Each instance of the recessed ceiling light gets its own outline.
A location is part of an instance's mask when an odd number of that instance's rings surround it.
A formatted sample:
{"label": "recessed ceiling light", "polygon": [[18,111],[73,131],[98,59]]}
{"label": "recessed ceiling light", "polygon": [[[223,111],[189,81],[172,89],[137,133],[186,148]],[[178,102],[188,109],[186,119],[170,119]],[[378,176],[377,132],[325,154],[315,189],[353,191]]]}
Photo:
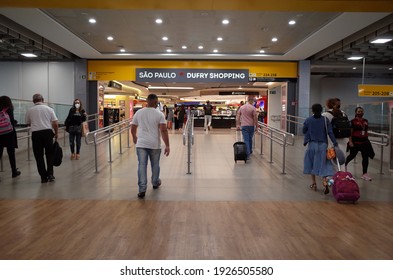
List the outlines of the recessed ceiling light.
{"label": "recessed ceiling light", "polygon": [[261,50],[258,52],[262,53],[265,53],[265,50]]}
{"label": "recessed ceiling light", "polygon": [[125,52],[125,49],[123,47],[121,50],[120,48],[120,52]]}
{"label": "recessed ceiling light", "polygon": [[295,25],[296,23],[296,21],[295,20],[291,20],[287,23],[290,25]]}
{"label": "recessed ceiling light", "polygon": [[167,49],[166,52],[171,53],[173,51],[171,49]]}
{"label": "recessed ceiling light", "polygon": [[111,36],[109,36],[108,35],[107,40],[111,41],[115,39]]}
{"label": "recessed ceiling light", "polygon": [[201,49],[205,48],[201,45],[197,47],[199,48],[197,49]]}
{"label": "recessed ceiling light", "polygon": [[351,56],[353,57],[348,57],[347,60],[360,60],[364,58],[361,56]]}
{"label": "recessed ceiling light", "polygon": [[38,56],[32,53],[21,53],[22,56],[29,57],[36,57]]}
{"label": "recessed ceiling light", "polygon": [[351,69],[355,70],[358,68],[354,67]]}
{"label": "recessed ceiling light", "polygon": [[182,49],[187,49],[187,47],[188,46],[184,45],[183,44]]}
{"label": "recessed ceiling light", "polygon": [[167,41],[168,39],[169,38],[165,36],[161,38],[163,39],[161,40]]}
{"label": "recessed ceiling light", "polygon": [[162,19],[158,18],[154,21],[158,24],[160,24],[164,21]]}
{"label": "recessed ceiling light", "polygon": [[277,42],[278,40],[275,36],[273,39],[272,37],[272,42]]}
{"label": "recessed ceiling light", "polygon": [[93,24],[97,22],[96,21],[94,18],[90,18],[89,21],[89,22]]}
{"label": "recessed ceiling light", "polygon": [[228,19],[224,19],[222,22],[222,24],[226,25],[229,24],[229,20]]}
{"label": "recessed ceiling light", "polygon": [[393,68],[391,67],[387,70],[391,70],[389,71],[393,70]]}
{"label": "recessed ceiling light", "polygon": [[388,38],[379,38],[381,39],[376,39],[372,41],[371,42],[371,43],[378,44],[382,44],[392,41],[392,39]]}
{"label": "recessed ceiling light", "polygon": [[222,37],[218,37],[217,40],[218,41],[223,41],[223,38]]}
{"label": "recessed ceiling light", "polygon": [[214,53],[218,53],[218,49],[214,49],[213,51]]}

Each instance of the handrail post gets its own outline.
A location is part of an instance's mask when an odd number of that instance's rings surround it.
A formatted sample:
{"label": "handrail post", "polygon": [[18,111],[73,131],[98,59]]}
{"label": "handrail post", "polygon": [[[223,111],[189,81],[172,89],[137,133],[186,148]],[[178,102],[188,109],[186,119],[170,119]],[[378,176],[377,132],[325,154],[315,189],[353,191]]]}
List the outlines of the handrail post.
{"label": "handrail post", "polygon": [[28,132],[27,143],[28,159],[26,160],[30,161],[31,160],[30,157],[30,148],[31,144],[30,146],[31,136],[31,129],[28,129],[27,134]]}
{"label": "handrail post", "polygon": [[260,155],[263,155],[263,126],[261,126],[261,130],[260,145]]}
{"label": "handrail post", "polygon": [[270,133],[270,163],[273,163],[273,130],[271,130]]}
{"label": "handrail post", "polygon": [[130,148],[130,128],[128,123],[127,127],[127,131],[126,129],[127,133],[127,144],[128,142],[127,147]]}
{"label": "handrail post", "polygon": [[380,174],[384,174],[383,171],[383,147],[384,141],[384,137],[382,134],[381,139],[381,143],[383,144],[379,146],[381,146],[380,148],[381,152],[380,167]]}
{"label": "handrail post", "polygon": [[286,153],[286,148],[287,136],[285,133],[283,136],[283,159],[282,174],[287,174],[285,173],[285,169]]}
{"label": "handrail post", "polygon": [[109,162],[112,163],[112,158],[111,143],[111,133],[109,129],[108,134],[109,132],[109,137],[108,141],[109,145]]}
{"label": "handrail post", "polygon": [[96,171],[94,172],[98,173],[98,156],[96,139],[97,133],[94,133],[94,142],[95,158],[95,169]]}
{"label": "handrail post", "polygon": [[120,126],[119,127],[119,142],[120,148],[119,146],[120,150],[120,154],[122,154],[122,138],[121,133],[122,135],[122,130]]}

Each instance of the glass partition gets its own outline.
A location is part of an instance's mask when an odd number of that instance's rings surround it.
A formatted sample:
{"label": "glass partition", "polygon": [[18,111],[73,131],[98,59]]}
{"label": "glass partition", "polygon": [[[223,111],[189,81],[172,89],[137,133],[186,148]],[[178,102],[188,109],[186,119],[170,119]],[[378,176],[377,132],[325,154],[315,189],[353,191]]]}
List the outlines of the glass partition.
{"label": "glass partition", "polygon": [[[17,122],[18,122],[18,126],[22,127],[26,126],[25,120],[25,116],[28,109],[33,106],[33,102],[24,100],[12,99],[12,101],[14,108],[14,117]],[[69,110],[71,107],[71,105],[60,104],[54,103],[44,103],[46,104],[52,108],[53,108],[59,121],[59,124],[63,124],[65,120],[68,115]]]}
{"label": "glass partition", "polygon": [[384,102],[368,103],[361,103],[354,105],[342,105],[341,109],[347,114],[350,120],[355,117],[355,111],[356,107],[360,106],[364,108],[364,118],[368,120],[369,124],[369,130],[375,132],[380,133],[389,134],[389,110],[390,106],[393,106],[393,100]]}

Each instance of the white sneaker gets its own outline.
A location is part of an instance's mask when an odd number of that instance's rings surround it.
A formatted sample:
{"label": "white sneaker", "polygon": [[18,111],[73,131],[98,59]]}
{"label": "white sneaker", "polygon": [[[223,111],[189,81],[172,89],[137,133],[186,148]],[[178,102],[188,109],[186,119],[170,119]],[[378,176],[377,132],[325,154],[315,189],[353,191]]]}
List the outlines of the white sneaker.
{"label": "white sneaker", "polygon": [[362,179],[368,181],[372,181],[372,179],[373,178],[369,177],[370,176],[366,173],[362,175],[361,178]]}

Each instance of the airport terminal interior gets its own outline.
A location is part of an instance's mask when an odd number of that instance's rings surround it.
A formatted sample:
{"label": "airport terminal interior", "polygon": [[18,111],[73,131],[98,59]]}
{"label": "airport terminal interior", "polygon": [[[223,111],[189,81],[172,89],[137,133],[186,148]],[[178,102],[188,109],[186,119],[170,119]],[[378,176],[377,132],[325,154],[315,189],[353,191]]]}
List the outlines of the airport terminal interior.
{"label": "airport terminal interior", "polygon": [[[35,1],[36,8],[31,7],[30,0],[0,2],[0,95],[10,94],[19,124],[16,161],[20,175],[13,179],[5,148],[0,168],[0,260],[393,260],[393,169],[392,130],[393,124],[392,77],[393,63],[392,40],[376,46],[369,41],[383,35],[393,37],[393,1],[250,1],[246,0],[166,1]],[[370,181],[362,180],[362,160],[360,153],[348,166],[360,188],[360,199],[355,203],[337,202],[331,192],[325,195],[321,177],[317,179],[317,190],[310,189],[311,176],[303,174],[304,153],[302,127],[313,103],[322,103],[333,97],[341,98],[344,110],[352,119],[355,106],[363,105],[374,133],[372,140],[384,139],[381,145],[373,143],[375,157],[369,164]],[[161,108],[185,105],[194,111],[194,124],[179,130],[172,126],[169,130],[170,153],[168,157],[161,154],[160,167],[161,186],[154,190],[149,180],[145,198],[138,199],[138,161],[129,126],[133,114],[144,107],[149,93],[157,93]],[[63,150],[62,164],[54,169],[55,181],[42,183],[38,172],[24,118],[34,92],[41,92],[60,118],[59,143]],[[254,96],[261,123],[253,141],[251,160],[235,162],[233,144],[240,139],[235,124],[236,110],[249,94]],[[74,98],[80,98],[91,118],[89,135],[83,138],[79,160],[71,159],[68,136],[63,125]],[[211,129],[204,129],[203,106],[208,99],[214,106],[214,122]],[[21,57],[23,49],[42,55],[38,59]],[[241,83],[220,79],[229,77],[241,77]],[[365,94],[366,82],[372,85],[370,96]],[[189,75],[198,75],[192,82],[185,79]],[[149,77],[148,73],[159,73],[159,77]],[[216,74],[212,80],[201,79]],[[281,143],[283,134],[289,142]],[[102,140],[94,143],[95,134]],[[356,54],[358,60],[348,62]]]}

